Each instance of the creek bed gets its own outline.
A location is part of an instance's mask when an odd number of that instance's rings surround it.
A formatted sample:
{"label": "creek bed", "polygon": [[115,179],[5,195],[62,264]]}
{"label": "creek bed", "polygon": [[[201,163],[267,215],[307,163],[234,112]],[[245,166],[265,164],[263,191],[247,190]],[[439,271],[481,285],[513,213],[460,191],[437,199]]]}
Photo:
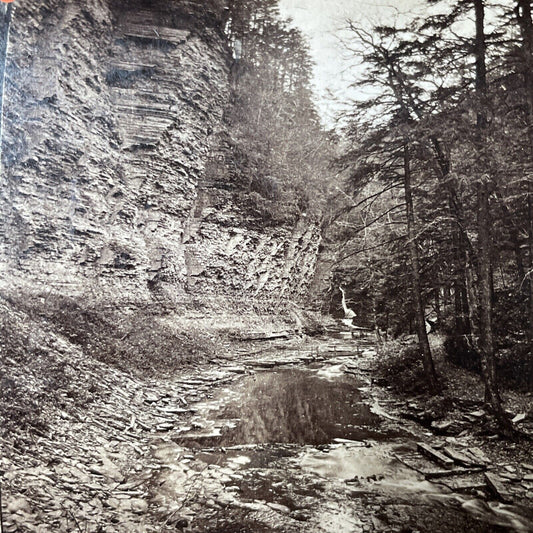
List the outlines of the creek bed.
{"label": "creek bed", "polygon": [[[444,532],[533,531],[530,509],[487,500],[481,491],[471,494],[455,493],[443,483],[427,481],[424,476],[400,460],[402,454],[416,453],[416,438],[403,423],[385,416],[368,395],[368,383],[357,377],[348,355],[349,343],[343,349],[333,350],[325,361],[308,365],[294,364],[254,370],[217,392],[213,398],[194,407],[198,410],[186,428],[156,445],[155,456],[166,465],[158,473],[154,497],[169,510],[169,516],[181,518],[184,532],[332,532],[337,533],[382,531],[409,532],[421,531]],[[269,355],[269,361],[275,361],[275,356]]]}

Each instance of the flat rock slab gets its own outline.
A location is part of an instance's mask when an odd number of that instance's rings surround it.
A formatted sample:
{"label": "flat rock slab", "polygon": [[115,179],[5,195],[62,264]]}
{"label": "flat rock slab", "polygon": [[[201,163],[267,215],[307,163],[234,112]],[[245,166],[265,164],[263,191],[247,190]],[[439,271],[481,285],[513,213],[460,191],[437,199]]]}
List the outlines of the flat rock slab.
{"label": "flat rock slab", "polygon": [[470,475],[447,478],[443,479],[441,483],[453,491],[463,493],[471,493],[475,491],[485,489],[486,487],[486,483],[482,474],[473,474],[475,475]]}
{"label": "flat rock slab", "polygon": [[291,333],[287,331],[281,331],[277,332],[264,332],[250,333],[241,337],[240,340],[245,341],[265,341],[279,339],[287,339],[291,337]]}
{"label": "flat rock slab", "polygon": [[476,447],[469,447],[468,449],[463,452],[466,453],[472,456],[475,460],[479,461],[479,464],[486,465],[490,465],[491,461],[487,456],[480,448]]}
{"label": "flat rock slab", "polygon": [[421,442],[417,442],[417,449],[423,454],[432,460],[445,467],[451,469],[454,465],[454,460],[435,449],[431,446]]}
{"label": "flat rock slab", "polygon": [[499,499],[505,503],[512,503],[513,500],[512,497],[503,483],[502,478],[493,473],[485,472],[485,479],[489,488],[494,495]]}
{"label": "flat rock slab", "polygon": [[162,423],[157,425],[155,429],[159,432],[165,432],[173,430],[175,426],[175,424],[171,422],[167,423]]}
{"label": "flat rock slab", "polygon": [[259,360],[257,361],[253,361],[248,364],[253,367],[254,367],[270,369],[280,365],[280,364],[282,364],[277,361],[263,360]]}
{"label": "flat rock slab", "polygon": [[245,374],[246,372],[246,371],[245,367],[228,367],[227,370],[229,372],[237,374]]}
{"label": "flat rock slab", "polygon": [[481,467],[484,466],[484,462],[481,461],[472,455],[468,453],[468,450],[460,451],[450,446],[445,446],[443,449],[444,454],[451,458],[454,462],[467,467],[477,466]]}
{"label": "flat rock slab", "polygon": [[458,466],[454,466],[453,468],[436,468],[435,463],[428,458],[416,452],[403,452],[401,453],[395,453],[394,456],[405,465],[421,474],[428,480],[434,480],[459,476],[464,476],[472,474],[477,474],[481,472],[481,468],[466,468]]}
{"label": "flat rock slab", "polygon": [[518,413],[512,420],[512,422],[516,424],[522,422],[526,419],[527,416],[526,413]]}
{"label": "flat rock slab", "polygon": [[348,446],[357,447],[369,447],[368,443],[364,441],[360,441],[342,438],[334,438],[333,441],[336,444],[340,444]]}
{"label": "flat rock slab", "polygon": [[457,467],[450,469],[436,470],[425,472],[424,474],[427,480],[434,480],[448,478],[454,478],[457,476],[462,476],[476,474],[483,472],[478,468],[469,468]]}
{"label": "flat rock slab", "polygon": [[187,408],[175,407],[167,406],[169,407],[156,407],[157,411],[163,414],[171,415],[175,414],[177,415],[197,412],[197,409],[192,407],[191,408]]}

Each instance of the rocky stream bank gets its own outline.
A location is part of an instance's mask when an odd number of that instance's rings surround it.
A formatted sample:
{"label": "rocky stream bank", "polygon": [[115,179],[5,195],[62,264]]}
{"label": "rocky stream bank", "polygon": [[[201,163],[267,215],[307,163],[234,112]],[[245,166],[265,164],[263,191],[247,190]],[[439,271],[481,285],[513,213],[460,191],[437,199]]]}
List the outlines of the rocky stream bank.
{"label": "rocky stream bank", "polygon": [[[318,339],[287,339],[245,341],[203,364],[187,368],[174,378],[144,379],[68,354],[68,366],[76,369],[76,379],[96,381],[101,393],[83,406],[67,394],[58,396],[58,406],[47,413],[48,427],[40,432],[34,428],[3,433],[1,458],[3,523],[5,532],[157,532],[161,531],[228,532],[514,531],[533,531],[533,466],[527,461],[528,445],[503,443],[466,428],[444,430],[405,417],[422,409],[417,401],[402,399],[373,379],[376,354],[373,338],[354,339],[329,335]],[[471,427],[479,426],[480,409],[473,409]]]}

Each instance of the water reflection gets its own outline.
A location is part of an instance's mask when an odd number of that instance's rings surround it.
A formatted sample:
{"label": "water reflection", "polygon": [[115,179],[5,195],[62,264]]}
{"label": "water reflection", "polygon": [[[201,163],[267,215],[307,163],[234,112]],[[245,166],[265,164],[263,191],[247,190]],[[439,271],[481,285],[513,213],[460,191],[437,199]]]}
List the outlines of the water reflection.
{"label": "water reflection", "polygon": [[371,412],[369,407],[363,403],[357,385],[352,378],[338,377],[333,381],[308,370],[289,369],[276,372],[258,373],[242,381],[239,398],[227,404],[217,416],[223,419],[238,419],[235,427],[224,429],[221,436],[209,440],[202,439],[202,445],[214,445],[227,446],[236,444],[259,443],[286,443],[319,445],[329,443],[335,438],[362,440],[369,438],[382,439],[389,435],[379,430],[380,418]]}
{"label": "water reflection", "polygon": [[[377,505],[381,513],[396,523],[401,519],[421,531],[470,531],[478,533],[508,531],[531,532],[531,512],[519,506],[507,506],[455,493],[443,485],[431,482],[396,459],[396,454],[415,449],[408,433],[387,429],[391,425],[377,415],[363,402],[357,381],[345,375],[343,365],[330,364],[314,369],[289,369],[262,372],[246,377],[202,406],[197,417],[190,420],[190,429],[177,439],[189,448],[204,448],[194,455],[194,461],[209,465],[192,471],[208,472],[207,487],[220,493],[222,484],[238,488],[238,498],[247,502],[266,502],[282,505],[292,512],[305,507],[309,501],[329,500],[333,508],[347,497],[354,507],[367,505],[369,501]],[[191,476],[186,463],[165,473],[165,487],[174,486],[176,494],[183,495],[185,481]],[[242,529],[242,523],[228,523],[228,529],[196,529],[203,531],[275,531],[255,524],[249,529]],[[371,448],[358,443],[337,441],[333,439],[349,439],[353,441],[367,441]],[[342,487],[341,493],[326,494],[335,488]],[[342,511],[340,503],[337,507],[338,514]],[[391,506],[392,514],[385,512]]]}

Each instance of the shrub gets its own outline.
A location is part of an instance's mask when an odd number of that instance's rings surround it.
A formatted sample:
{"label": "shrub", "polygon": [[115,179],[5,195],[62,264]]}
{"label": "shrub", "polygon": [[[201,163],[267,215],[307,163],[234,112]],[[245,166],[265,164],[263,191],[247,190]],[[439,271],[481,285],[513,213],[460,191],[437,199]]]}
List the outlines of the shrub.
{"label": "shrub", "polygon": [[380,346],[378,350],[378,356],[376,364],[376,370],[380,378],[384,380],[386,384],[399,391],[406,392],[420,392],[425,390],[426,383],[422,361],[422,358],[417,345],[413,343],[406,344],[404,340],[395,340],[387,341]]}
{"label": "shrub", "polygon": [[447,359],[454,364],[463,368],[480,373],[481,369],[481,365],[479,353],[477,353],[468,341],[467,337],[463,335],[448,335],[445,339],[443,345]]}
{"label": "shrub", "polygon": [[496,368],[498,377],[502,386],[507,388],[524,391],[529,391],[533,389],[532,363],[530,359],[529,348],[526,344],[518,344],[509,349],[500,351],[496,360]]}

